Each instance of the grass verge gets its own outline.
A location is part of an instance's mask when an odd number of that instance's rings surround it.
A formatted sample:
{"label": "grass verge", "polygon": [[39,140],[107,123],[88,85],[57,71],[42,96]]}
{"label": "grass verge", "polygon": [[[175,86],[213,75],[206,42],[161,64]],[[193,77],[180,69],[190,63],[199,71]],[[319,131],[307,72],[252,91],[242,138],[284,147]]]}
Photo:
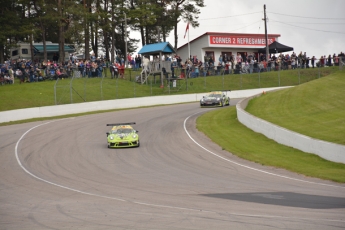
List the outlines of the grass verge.
{"label": "grass verge", "polygon": [[312,177],[343,183],[345,183],[345,164],[331,162],[323,159],[316,155],[305,153],[296,149],[279,144],[261,134],[254,132],[243,125],[237,120],[236,108],[230,106],[229,108],[214,110],[203,115],[197,119],[197,129],[205,134],[211,139],[225,150],[244,159],[246,159],[263,165],[286,169],[290,171]]}

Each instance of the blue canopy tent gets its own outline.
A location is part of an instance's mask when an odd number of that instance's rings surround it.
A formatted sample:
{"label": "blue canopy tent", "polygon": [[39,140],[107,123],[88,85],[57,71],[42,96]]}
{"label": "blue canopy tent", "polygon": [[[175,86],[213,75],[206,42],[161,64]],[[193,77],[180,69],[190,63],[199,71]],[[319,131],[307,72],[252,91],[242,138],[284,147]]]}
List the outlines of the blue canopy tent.
{"label": "blue canopy tent", "polygon": [[[160,62],[159,65],[160,67],[164,66],[162,64],[162,55],[165,54],[170,54],[175,53],[175,51],[172,45],[168,42],[162,42],[160,43],[148,44],[142,47],[138,54],[143,55],[159,55]],[[163,87],[163,68],[160,68],[161,80],[161,84]]]}
{"label": "blue canopy tent", "polygon": [[175,52],[173,47],[172,46],[169,42],[162,42],[160,43],[148,44],[142,47],[140,51],[139,50],[139,54],[144,55],[156,55],[167,54],[171,54]]}

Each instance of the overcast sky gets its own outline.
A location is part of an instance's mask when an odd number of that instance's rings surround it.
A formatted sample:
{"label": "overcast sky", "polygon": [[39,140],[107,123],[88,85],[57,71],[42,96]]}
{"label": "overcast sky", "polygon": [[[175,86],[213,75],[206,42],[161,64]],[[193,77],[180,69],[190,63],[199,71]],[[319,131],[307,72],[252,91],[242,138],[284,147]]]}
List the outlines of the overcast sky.
{"label": "overcast sky", "polygon": [[[268,19],[267,30],[268,34],[280,34],[278,41],[283,44],[294,48],[295,53],[303,52],[307,52],[307,56],[319,58],[322,55],[337,54],[341,52],[345,52],[345,0],[290,0],[286,1],[276,0],[204,0],[206,7],[202,8],[199,18],[200,27],[194,28],[190,27],[189,35],[190,41],[207,32],[248,33],[252,33],[265,34],[263,5],[266,4],[266,15]],[[184,40],[184,36],[187,23],[181,21],[178,25],[178,48],[188,42],[187,36]],[[172,31],[167,41],[174,46],[174,36]],[[131,32],[132,36],[140,37]],[[142,46],[140,41],[138,51]]]}

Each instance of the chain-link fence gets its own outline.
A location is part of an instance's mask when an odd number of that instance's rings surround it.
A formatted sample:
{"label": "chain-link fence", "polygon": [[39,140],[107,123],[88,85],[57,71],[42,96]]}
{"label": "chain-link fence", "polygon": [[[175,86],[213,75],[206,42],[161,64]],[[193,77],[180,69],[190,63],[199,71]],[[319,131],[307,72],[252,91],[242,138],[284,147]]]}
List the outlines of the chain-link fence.
{"label": "chain-link fence", "polygon": [[235,66],[228,68],[225,66],[218,66],[211,68],[182,68],[174,67],[173,71],[163,74],[148,74],[145,82],[138,81],[139,77],[143,73],[141,69],[125,69],[123,79],[118,76],[111,74],[110,68],[103,68],[102,72],[95,74],[84,73],[77,69],[71,70],[69,78],[62,79],[58,78],[54,86],[55,104],[63,104],[126,98],[137,98],[148,96],[206,92],[212,90],[235,90],[299,85],[328,75],[338,70],[344,70],[345,59],[341,58],[338,63],[328,66],[319,60],[315,60],[314,66],[304,66],[300,65],[294,66],[288,66],[280,65],[276,66],[250,65]]}

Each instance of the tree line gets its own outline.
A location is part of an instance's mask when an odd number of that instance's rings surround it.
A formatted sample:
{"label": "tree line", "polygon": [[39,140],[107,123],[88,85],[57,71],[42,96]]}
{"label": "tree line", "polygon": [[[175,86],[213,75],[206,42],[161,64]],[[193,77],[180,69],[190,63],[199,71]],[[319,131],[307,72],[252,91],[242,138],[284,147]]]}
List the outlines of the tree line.
{"label": "tree line", "polygon": [[[174,47],[177,48],[178,41],[177,28],[178,22],[182,21],[189,21],[190,25],[194,27],[199,26],[198,19],[200,12],[200,8],[205,6],[203,0],[0,0],[0,22],[1,26],[0,33],[0,64],[9,57],[9,49],[14,46],[19,42],[42,42],[44,47],[44,59],[47,60],[47,55],[45,45],[47,41],[59,44],[59,61],[64,60],[64,44],[73,44],[77,47],[81,47],[84,51],[86,59],[90,59],[90,51],[94,51],[96,58],[100,49],[104,51],[105,57],[113,62],[116,53],[121,53],[125,55],[128,49],[129,54],[137,50],[137,44],[141,41],[141,45],[154,43],[166,40],[170,33],[174,32]],[[141,36],[141,40],[130,38],[130,34],[126,34],[126,25],[133,31],[139,31]],[[127,50],[125,50],[126,37],[127,39]]]}

